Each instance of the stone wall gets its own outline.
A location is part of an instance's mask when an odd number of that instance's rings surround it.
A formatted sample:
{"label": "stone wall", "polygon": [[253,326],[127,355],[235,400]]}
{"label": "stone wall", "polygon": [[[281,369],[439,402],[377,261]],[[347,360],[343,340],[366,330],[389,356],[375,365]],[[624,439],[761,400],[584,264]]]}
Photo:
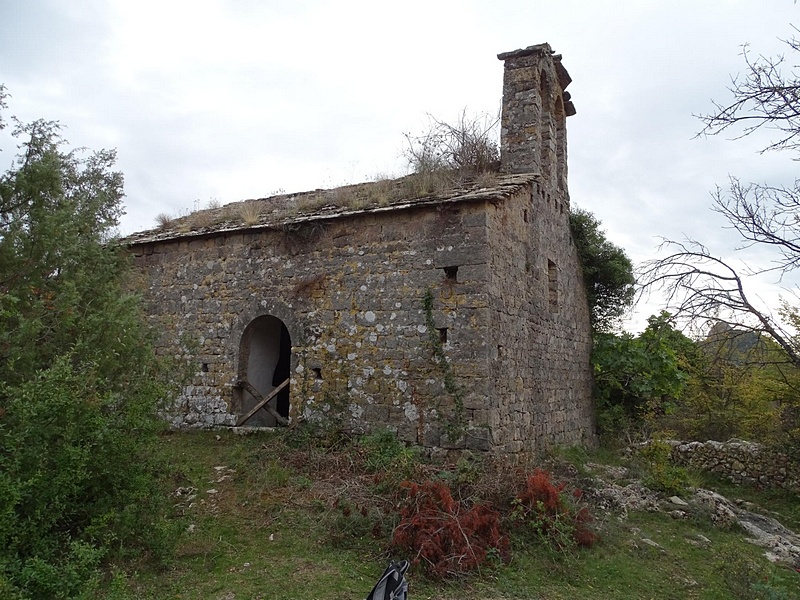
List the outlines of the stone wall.
{"label": "stone wall", "polygon": [[489,236],[492,249],[490,275],[490,369],[494,376],[492,394],[499,404],[490,424],[497,443],[509,452],[539,448],[547,444],[591,444],[595,443],[590,364],[591,343],[589,313],[577,256],[572,242],[568,221],[568,208],[562,196],[550,193],[546,187],[536,183],[518,201],[498,204],[489,211]]}
{"label": "stone wall", "polygon": [[[528,175],[501,199],[423,204],[375,213],[360,213],[295,225],[140,243],[132,248],[144,277],[147,312],[161,336],[159,351],[189,361],[194,377],[172,410],[171,422],[181,428],[231,424],[251,406],[238,383],[247,367],[245,344],[249,324],[266,315],[279,319],[291,338],[290,418],[324,419],[359,433],[389,425],[404,441],[430,447],[468,448],[512,452],[535,449],[543,444],[593,441],[593,411],[590,392],[588,311],[564,208]],[[443,350],[446,366],[433,359],[431,332]],[[432,329],[422,303],[427,293],[432,298]],[[459,389],[458,400],[444,388],[449,376]]]}
{"label": "stone wall", "polygon": [[455,206],[408,209],[404,214],[390,213],[344,218],[282,231],[237,232],[198,239],[135,246],[136,262],[146,276],[147,313],[162,336],[160,347],[162,353],[189,358],[195,375],[178,402],[172,421],[175,426],[229,425],[242,410],[237,381],[241,373],[240,345],[245,328],[257,317],[270,314],[285,323],[292,341],[291,407],[293,417],[338,419],[345,426],[361,432],[380,425],[392,425],[403,440],[429,446],[448,445],[441,435],[442,413],[447,411],[441,372],[431,359],[422,300],[428,289],[434,293],[434,318],[437,329],[448,329],[443,347],[461,386],[469,390],[470,400],[465,416],[473,447],[487,448],[488,365],[487,356],[488,319],[487,268],[489,252],[484,203],[466,203]]}
{"label": "stone wall", "polygon": [[492,370],[496,375],[494,388],[500,403],[492,427],[498,443],[511,452],[532,446],[529,440],[537,440],[537,445],[552,443],[562,444],[595,443],[594,408],[591,399],[590,351],[591,345],[589,313],[578,261],[568,223],[570,203],[567,180],[566,117],[576,113],[565,89],[572,79],[547,43],[498,55],[505,62],[501,127],[501,161],[504,172],[533,172],[539,175],[524,201],[497,205],[490,212],[490,239],[493,247],[490,292],[493,342],[491,346]]}
{"label": "stone wall", "polygon": [[699,442],[671,442],[672,446],[671,458],[677,464],[711,472],[726,478],[735,483],[744,483],[768,487],[777,487],[800,493],[800,465],[790,460],[787,455],[765,449],[759,444],[744,441],[732,440],[724,443],[715,441]]}

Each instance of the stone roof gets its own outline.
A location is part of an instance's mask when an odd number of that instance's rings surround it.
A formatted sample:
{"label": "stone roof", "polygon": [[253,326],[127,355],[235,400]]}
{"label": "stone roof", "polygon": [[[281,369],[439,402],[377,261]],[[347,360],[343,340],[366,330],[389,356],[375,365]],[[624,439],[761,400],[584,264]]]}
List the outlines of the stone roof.
{"label": "stone roof", "polygon": [[500,175],[493,173],[454,183],[436,173],[432,179],[416,174],[393,180],[386,180],[346,186],[325,190],[321,189],[293,194],[283,194],[265,198],[243,200],[218,207],[195,211],[185,216],[174,218],[153,229],[134,233],[120,241],[130,246],[189,238],[206,237],[230,232],[284,228],[305,223],[356,215],[398,211],[420,206],[473,201],[498,201],[511,196],[523,187],[539,179],[537,174]]}

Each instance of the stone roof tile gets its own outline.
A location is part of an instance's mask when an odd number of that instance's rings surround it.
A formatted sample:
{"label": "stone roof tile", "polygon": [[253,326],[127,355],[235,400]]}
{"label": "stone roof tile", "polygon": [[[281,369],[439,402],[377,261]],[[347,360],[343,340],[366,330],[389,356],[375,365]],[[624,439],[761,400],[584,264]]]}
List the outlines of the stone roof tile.
{"label": "stone roof tile", "polygon": [[417,175],[411,175],[395,180],[386,180],[346,186],[329,190],[320,189],[294,194],[283,194],[265,198],[251,199],[235,202],[219,207],[195,211],[185,216],[169,220],[160,227],[135,233],[121,240],[125,245],[135,245],[221,234],[227,232],[276,228],[309,222],[359,215],[403,210],[418,206],[474,201],[501,200],[514,194],[522,187],[538,179],[538,174],[518,174],[510,175],[488,174],[435,190]]}

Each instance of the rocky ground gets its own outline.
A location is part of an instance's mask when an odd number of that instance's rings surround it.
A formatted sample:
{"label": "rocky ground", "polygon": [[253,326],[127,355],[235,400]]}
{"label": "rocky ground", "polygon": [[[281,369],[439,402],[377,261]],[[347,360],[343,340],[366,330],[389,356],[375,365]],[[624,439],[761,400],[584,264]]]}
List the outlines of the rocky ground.
{"label": "rocky ground", "polygon": [[[747,541],[763,548],[765,557],[772,562],[782,564],[800,571],[800,536],[783,525],[763,508],[741,500],[732,501],[717,492],[700,488],[694,488],[686,499],[676,496],[665,497],[646,487],[638,480],[631,480],[629,470],[624,467],[587,463],[586,468],[591,474],[592,483],[586,489],[586,499],[597,508],[612,511],[624,519],[629,511],[646,511],[667,513],[674,519],[707,518],[721,526],[737,524],[744,531]],[[708,539],[698,535],[698,539],[686,540],[691,544],[709,544]],[[659,543],[643,537],[638,542],[659,548]]]}

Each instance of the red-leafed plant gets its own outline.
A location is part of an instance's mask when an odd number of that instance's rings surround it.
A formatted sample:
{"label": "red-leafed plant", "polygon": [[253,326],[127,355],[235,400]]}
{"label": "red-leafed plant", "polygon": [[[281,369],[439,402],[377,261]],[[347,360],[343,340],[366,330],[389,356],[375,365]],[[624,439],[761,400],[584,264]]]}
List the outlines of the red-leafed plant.
{"label": "red-leafed plant", "polygon": [[430,576],[440,578],[457,576],[478,568],[493,559],[509,560],[509,546],[507,538],[501,534],[499,514],[490,507],[479,504],[468,506],[463,502],[454,499],[448,486],[441,482],[427,481],[421,484],[406,482],[402,484],[406,494],[400,513],[401,519],[393,534],[393,545],[404,552]]}
{"label": "red-leafed plant", "polygon": [[[596,535],[589,527],[592,517],[587,507],[576,508],[566,495],[564,483],[556,484],[551,480],[551,476],[547,471],[537,470],[527,480],[524,488],[514,500],[511,520],[523,525],[523,531],[530,533],[536,538],[544,542],[550,547],[560,552],[565,552],[575,547],[590,547],[596,542]],[[573,494],[575,501],[580,500],[581,494],[580,490],[575,490]]]}

